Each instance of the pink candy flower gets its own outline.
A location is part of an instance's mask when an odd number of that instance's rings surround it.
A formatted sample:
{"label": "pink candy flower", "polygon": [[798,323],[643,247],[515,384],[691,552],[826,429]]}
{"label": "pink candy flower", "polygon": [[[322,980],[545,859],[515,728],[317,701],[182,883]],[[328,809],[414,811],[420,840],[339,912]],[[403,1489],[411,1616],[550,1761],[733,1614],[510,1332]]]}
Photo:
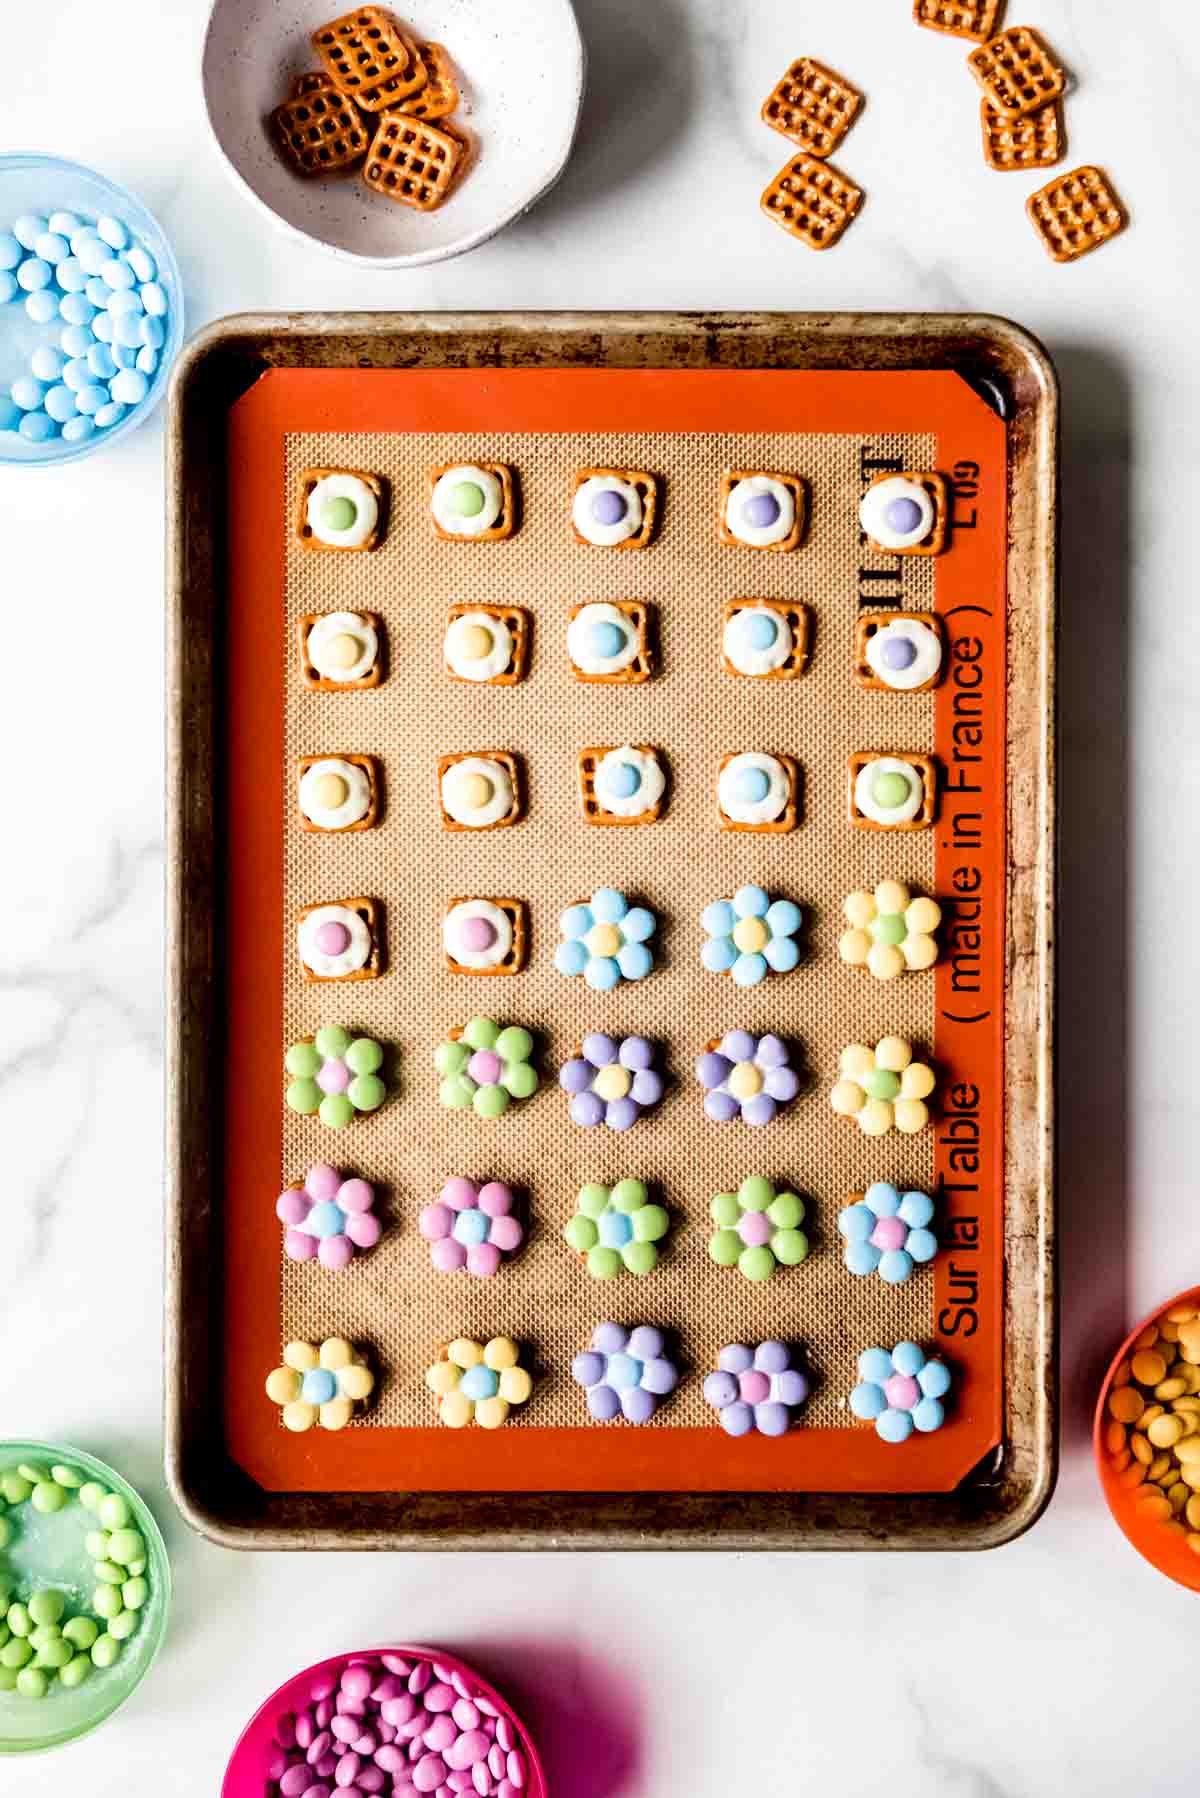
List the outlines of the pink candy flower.
{"label": "pink candy flower", "polygon": [[452,1273],[465,1267],[468,1272],[481,1278],[497,1272],[503,1255],[517,1251],[525,1235],[519,1220],[513,1213],[514,1195],[508,1186],[495,1180],[480,1184],[463,1177],[451,1177],[446,1183],[438,1201],[423,1208],[419,1218],[419,1231],[430,1243],[430,1257],[435,1270]]}
{"label": "pink candy flower", "polygon": [[323,1267],[336,1271],[346,1268],[357,1250],[364,1251],[376,1246],[383,1229],[373,1210],[375,1196],[373,1187],[365,1180],[353,1176],[344,1180],[335,1168],[321,1163],[310,1169],[302,1186],[285,1189],[276,1203],[277,1216],[286,1227],[284,1245],[287,1257],[301,1262],[317,1258]]}

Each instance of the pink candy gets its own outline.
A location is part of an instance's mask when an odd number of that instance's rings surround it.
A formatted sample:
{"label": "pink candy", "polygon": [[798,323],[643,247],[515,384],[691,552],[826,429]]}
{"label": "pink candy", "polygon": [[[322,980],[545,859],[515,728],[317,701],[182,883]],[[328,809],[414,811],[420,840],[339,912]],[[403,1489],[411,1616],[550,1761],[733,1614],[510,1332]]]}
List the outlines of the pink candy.
{"label": "pink candy", "polygon": [[[448,1179],[437,1201],[421,1210],[417,1226],[430,1245],[430,1260],[436,1271],[450,1273],[464,1269],[478,1277],[488,1277],[499,1269],[503,1255],[513,1253],[523,1242],[524,1230],[514,1211],[514,1194],[506,1184],[493,1180],[480,1185],[460,1175]],[[452,1669],[448,1679],[434,1666],[438,1683],[451,1689],[451,1703],[462,1687],[454,1682]]]}

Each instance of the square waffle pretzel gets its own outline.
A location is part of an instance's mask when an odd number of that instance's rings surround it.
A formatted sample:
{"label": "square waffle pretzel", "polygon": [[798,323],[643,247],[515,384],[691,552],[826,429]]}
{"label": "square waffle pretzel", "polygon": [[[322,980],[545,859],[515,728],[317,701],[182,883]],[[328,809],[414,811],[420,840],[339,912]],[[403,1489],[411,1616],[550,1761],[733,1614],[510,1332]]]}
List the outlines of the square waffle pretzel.
{"label": "square waffle pretzel", "polygon": [[[486,530],[473,535],[446,531],[431,510],[430,514],[435,535],[443,541],[459,543],[481,543],[506,539],[515,533],[517,522],[517,488],[513,469],[507,465],[482,461],[469,464],[495,476],[500,485],[502,498],[501,511],[495,523]],[[453,469],[465,466],[462,461],[434,466],[429,471],[429,489],[431,500],[433,491],[441,477]]]}
{"label": "square waffle pretzel", "polygon": [[378,112],[419,92],[428,83],[427,67],[419,55],[415,43],[383,8],[367,5],[327,23],[312,34],[311,42],[334,85],[365,111]]}
{"label": "square waffle pretzel", "polygon": [[[511,826],[520,820],[523,811],[522,788],[520,765],[515,756],[508,751],[479,750],[448,754],[438,758],[437,769],[439,803],[443,830],[474,835]],[[509,777],[513,798],[509,812],[493,824],[474,826],[466,825],[450,816],[440,798],[442,782],[450,768],[462,762],[476,759],[486,760],[500,765]]]}
{"label": "square waffle pretzel", "polygon": [[[588,823],[600,826],[638,826],[652,823],[660,819],[666,803],[666,790],[653,806],[635,816],[621,816],[608,811],[597,797],[595,790],[595,776],[600,763],[617,745],[585,747],[578,754],[578,770],[582,813]],[[637,744],[632,746],[645,755],[654,757],[666,774],[666,767],[659,750],[650,745]]]}
{"label": "square waffle pretzel", "polygon": [[[358,553],[374,549],[381,540],[384,528],[387,496],[386,486],[381,477],[367,471],[342,467],[305,468],[300,474],[298,500],[295,521],[295,535],[305,549],[313,552]],[[332,475],[348,475],[363,482],[375,496],[378,506],[376,523],[368,538],[360,545],[328,544],[317,539],[307,521],[308,500],[319,481]]]}
{"label": "square waffle pretzel", "polygon": [[[934,522],[928,535],[918,543],[902,548],[882,545],[868,535],[866,540],[869,547],[877,554],[903,556],[934,556],[942,554],[947,546],[949,527],[949,488],[945,477],[937,473],[925,471],[904,471],[900,478],[922,486],[934,504]],[[883,482],[897,478],[895,474],[883,473],[869,483],[867,491]]]}
{"label": "square waffle pretzel", "polygon": [[808,154],[801,154],[785,165],[764,190],[760,203],[765,214],[789,233],[816,251],[833,247],[861,208],[864,191],[828,163]]}
{"label": "square waffle pretzel", "polygon": [[[721,617],[721,666],[726,673],[735,677],[755,680],[794,679],[801,675],[809,662],[812,627],[811,613],[807,606],[799,602],[763,599],[735,599],[724,602]],[[786,663],[761,675],[746,675],[727,658],[723,648],[725,628],[732,618],[745,609],[767,609],[781,616],[788,623],[792,638],[792,650]]]}
{"label": "square waffle pretzel", "polygon": [[[721,807],[718,798],[718,815],[721,829],[732,832],[759,834],[781,834],[790,832],[796,828],[800,814],[800,772],[798,764],[791,756],[772,751],[766,752],[784,769],[788,783],[788,800],[783,812],[775,819],[759,824],[746,823],[730,818]],[[726,767],[740,752],[731,752],[721,757],[718,766],[718,780]]]}
{"label": "square waffle pretzel", "polygon": [[[912,832],[928,828],[935,821],[937,800],[937,775],[935,762],[930,756],[899,751],[881,752],[855,752],[849,757],[848,800],[850,822],[859,829],[875,832]],[[906,763],[920,776],[922,784],[922,807],[912,819],[896,824],[883,824],[867,817],[857,809],[855,791],[857,779],[863,768],[882,758]]]}
{"label": "square waffle pretzel", "polygon": [[[626,667],[612,673],[602,674],[585,673],[571,661],[571,671],[576,681],[585,684],[640,684],[650,679],[653,671],[653,660],[650,639],[649,608],[641,602],[625,601],[604,601],[629,619],[637,634],[638,652],[636,659]],[[585,609],[585,604],[570,608],[568,616],[571,622]]]}
{"label": "square waffle pretzel", "polygon": [[1082,166],[1052,181],[1028,199],[1026,210],[1047,250],[1056,262],[1070,262],[1090,252],[1121,232],[1127,223],[1124,207],[1104,172],[1096,166]]}
{"label": "square waffle pretzel", "polygon": [[789,67],[761,108],[762,120],[814,157],[821,159],[828,157],[841,141],[863,106],[863,95],[844,79],[811,58],[801,58]]}
{"label": "square waffle pretzel", "polygon": [[[723,544],[744,550],[791,551],[798,547],[803,538],[807,521],[807,492],[805,482],[798,476],[759,469],[745,470],[725,470],[722,475],[718,505],[718,537]],[[793,526],[787,536],[775,542],[760,545],[746,543],[729,529],[726,520],[728,502],[733,489],[742,481],[757,477],[772,480],[787,488],[793,497],[795,513]]]}
{"label": "square waffle pretzel", "polygon": [[381,785],[377,760],[371,755],[356,754],[328,752],[320,755],[305,755],[297,758],[297,784],[312,765],[332,759],[336,759],[361,769],[366,774],[369,786],[369,799],[368,810],[361,819],[352,824],[332,830],[311,821],[297,805],[297,815],[302,829],[319,834],[344,835],[372,828],[379,822]]}
{"label": "square waffle pretzel", "polygon": [[310,632],[325,614],[307,612],[298,619],[297,628],[301,678],[305,686],[315,691],[328,692],[343,692],[377,688],[383,680],[384,631],[382,617],[375,612],[363,611],[356,614],[375,630],[378,646],[375,662],[365,675],[356,680],[347,682],[337,681],[319,673],[308,656],[308,640]]}
{"label": "square waffle pretzel", "polygon": [[303,981],[310,983],[337,983],[377,978],[384,971],[381,918],[381,907],[376,900],[364,897],[338,899],[301,907],[296,916],[297,925],[314,912],[324,909],[325,905],[336,904],[358,914],[367,926],[371,940],[370,957],[362,968],[341,975],[322,975],[312,970],[298,953]]}
{"label": "square waffle pretzel", "polygon": [[453,113],[459,102],[459,92],[448,53],[442,45],[435,43],[423,43],[416,46],[417,54],[424,66],[427,79],[424,87],[407,98],[394,104],[390,109],[418,119],[433,120]]}
{"label": "square waffle pretzel", "polygon": [[985,98],[981,103],[981,124],[984,158],[990,168],[1000,171],[1018,171],[1053,166],[1064,158],[1066,151],[1066,137],[1061,105],[1057,100],[1031,113],[1012,118],[997,111]]}
{"label": "square waffle pretzel", "polygon": [[1004,0],[914,0],[913,17],[918,25],[947,34],[985,42],[994,36]]}
{"label": "square waffle pretzel", "polygon": [[367,186],[390,200],[423,211],[435,210],[447,198],[465,151],[464,142],[444,128],[395,112],[382,115],[361,175]]}
{"label": "square waffle pretzel", "polygon": [[523,900],[468,893],[451,899],[446,908],[446,916],[459,905],[475,900],[483,899],[503,913],[511,924],[512,940],[510,948],[504,960],[492,966],[481,968],[467,967],[455,960],[449,950],[443,947],[445,965],[450,972],[474,977],[509,976],[517,974],[524,969],[528,947],[527,906]]}
{"label": "square waffle pretzel", "polygon": [[1000,33],[968,55],[968,66],[986,97],[999,112],[1013,117],[1035,112],[1063,94],[1066,87],[1066,74],[1039,33],[1026,26],[1014,26]]}
{"label": "square waffle pretzel", "polygon": [[619,480],[635,488],[642,504],[642,527],[634,536],[612,546],[598,546],[593,544],[578,531],[572,519],[572,534],[577,542],[590,548],[609,547],[621,550],[635,550],[647,547],[653,537],[658,517],[659,484],[656,476],[645,471],[605,467],[591,467],[578,470],[575,477],[575,493],[587,481],[594,478],[606,478]]}
{"label": "square waffle pretzel", "polygon": [[314,73],[296,78],[288,98],[270,114],[269,125],[279,150],[298,174],[306,177],[345,171],[364,161],[370,137],[355,104],[339,93],[325,75]]}
{"label": "square waffle pretzel", "polygon": [[[448,608],[447,629],[455,620],[473,613],[478,613],[502,621],[509,628],[513,643],[509,665],[503,672],[484,681],[465,683],[476,686],[504,686],[517,684],[524,679],[528,668],[531,621],[531,614],[522,607],[485,604],[457,604]],[[464,677],[456,672],[444,660],[444,669],[451,680],[463,681]]]}
{"label": "square waffle pretzel", "polygon": [[881,610],[862,614],[857,621],[855,636],[855,680],[860,687],[869,691],[897,692],[880,678],[867,660],[866,651],[871,638],[884,626],[892,623],[914,621],[930,629],[937,638],[943,653],[942,663],[931,678],[917,686],[903,689],[904,694],[929,691],[939,685],[945,665],[946,644],[944,626],[940,616],[932,612],[915,612],[911,610]]}

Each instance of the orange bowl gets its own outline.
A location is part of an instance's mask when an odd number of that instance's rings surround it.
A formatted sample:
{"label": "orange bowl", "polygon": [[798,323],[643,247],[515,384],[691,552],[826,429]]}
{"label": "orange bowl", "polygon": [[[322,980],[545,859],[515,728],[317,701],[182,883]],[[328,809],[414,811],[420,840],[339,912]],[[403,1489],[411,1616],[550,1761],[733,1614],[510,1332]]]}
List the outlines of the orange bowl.
{"label": "orange bowl", "polygon": [[1181,1293],[1144,1318],[1129,1334],[1110,1365],[1100,1391],[1093,1424],[1093,1449],[1099,1477],[1110,1512],[1126,1538],[1149,1563],[1175,1582],[1193,1590],[1200,1590],[1200,1555],[1189,1546],[1186,1535],[1147,1513],[1137,1502],[1142,1485],[1131,1488],[1122,1483],[1122,1476],[1104,1439],[1111,1418],[1108,1406],[1118,1373],[1134,1353],[1137,1340],[1150,1326],[1159,1326],[1171,1309],[1191,1305],[1200,1313],[1200,1286]]}

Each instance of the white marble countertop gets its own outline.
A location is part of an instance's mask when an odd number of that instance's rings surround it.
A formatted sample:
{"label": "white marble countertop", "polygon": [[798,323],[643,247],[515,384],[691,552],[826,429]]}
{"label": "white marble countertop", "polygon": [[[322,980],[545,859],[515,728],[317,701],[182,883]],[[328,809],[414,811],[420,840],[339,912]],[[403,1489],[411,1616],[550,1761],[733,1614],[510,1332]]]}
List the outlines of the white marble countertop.
{"label": "white marble countertop", "polygon": [[[1187,8],[1129,6],[1126,0],[1039,0],[1010,14],[1042,26],[1079,77],[1069,111],[1073,160],[1107,163],[1136,218],[1129,235],[1073,269],[1053,266],[1033,239],[1021,206],[1036,180],[983,170],[964,44],[913,29],[908,0],[580,0],[593,77],[577,157],[559,189],[528,219],[467,259],[407,275],[348,270],[265,230],[227,180],[204,128],[196,71],[205,0],[41,0],[5,57],[0,147],[49,149],[93,164],[139,191],[174,237],[194,325],[246,308],[711,307],[970,309],[1011,315],[1039,334],[1059,361],[1065,404],[1062,678],[1061,1145],[1065,1464],[1051,1511],[1022,1542],[986,1557],[238,1557],[201,1543],[174,1517],[160,1473],[160,1185],[162,1118],[162,425],[59,473],[0,470],[5,680],[0,708],[7,802],[0,895],[0,1129],[5,1237],[0,1263],[0,1433],[74,1440],[112,1459],[152,1497],[171,1543],[179,1593],[165,1659],[121,1715],[87,1743],[34,1763],[0,1763],[0,1798],[39,1798],[73,1779],[97,1798],[213,1797],[233,1737],[260,1697],[306,1659],[389,1635],[438,1640],[514,1668],[513,1692],[535,1692],[542,1727],[564,1798],[712,1798],[833,1788],[848,1798],[1056,1798],[1065,1790],[1122,1798],[1135,1779],[1162,1798],[1194,1791],[1196,1738],[1185,1700],[1161,1697],[1169,1668],[1187,1664],[1195,1602],[1144,1567],[1110,1525],[1091,1471],[1085,1430],[1096,1377],[1126,1322],[1197,1277],[1190,911],[1200,878],[1198,663],[1191,530],[1200,370],[1190,318],[1197,278],[1193,189],[1200,52]],[[845,70],[871,97],[842,158],[871,198],[837,251],[815,257],[760,219],[756,195],[785,152],[757,120],[758,103],[787,61],[806,50]]]}

